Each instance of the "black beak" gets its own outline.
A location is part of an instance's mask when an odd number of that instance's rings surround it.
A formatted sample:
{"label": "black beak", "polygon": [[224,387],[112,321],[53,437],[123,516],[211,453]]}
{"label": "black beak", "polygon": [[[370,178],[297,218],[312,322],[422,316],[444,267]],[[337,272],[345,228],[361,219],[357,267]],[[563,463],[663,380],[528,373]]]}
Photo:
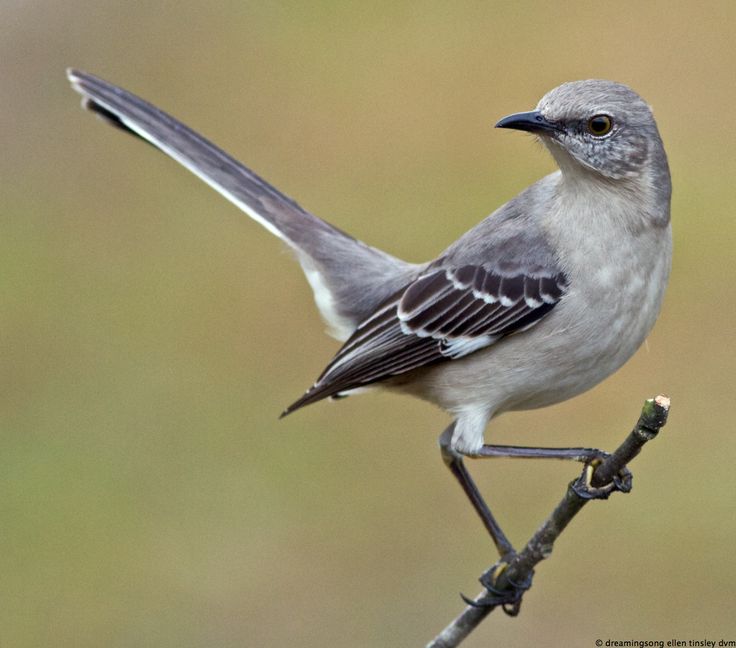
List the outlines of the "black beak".
{"label": "black beak", "polygon": [[549,121],[538,111],[516,113],[503,118],[495,124],[495,128],[507,128],[537,133],[541,134],[555,132],[560,132],[562,129],[557,125]]}

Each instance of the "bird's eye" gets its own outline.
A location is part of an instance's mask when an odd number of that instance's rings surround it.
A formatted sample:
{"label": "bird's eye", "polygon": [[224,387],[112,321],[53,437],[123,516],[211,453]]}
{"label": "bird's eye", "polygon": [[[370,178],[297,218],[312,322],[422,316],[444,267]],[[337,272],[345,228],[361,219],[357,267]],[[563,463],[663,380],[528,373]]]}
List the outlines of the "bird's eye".
{"label": "bird's eye", "polygon": [[594,116],[588,120],[587,125],[588,131],[593,135],[597,137],[601,137],[609,133],[613,126],[613,121],[608,115],[602,114]]}

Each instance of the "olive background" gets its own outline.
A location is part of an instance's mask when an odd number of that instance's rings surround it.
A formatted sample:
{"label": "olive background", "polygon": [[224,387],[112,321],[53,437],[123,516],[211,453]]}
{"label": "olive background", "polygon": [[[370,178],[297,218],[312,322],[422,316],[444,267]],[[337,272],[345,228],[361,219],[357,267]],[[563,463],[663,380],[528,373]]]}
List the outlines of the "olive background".
{"label": "olive background", "polygon": [[[503,202],[555,167],[546,152],[528,135],[492,129],[497,118],[532,107],[545,92],[563,81],[596,77],[629,83],[653,106],[670,159],[673,179],[674,268],[661,317],[647,343],[621,371],[585,395],[545,410],[505,415],[492,423],[486,437],[496,443],[614,448],[635,422],[644,399],[664,391],[673,398],[670,424],[633,464],[635,490],[589,506],[572,522],[538,572],[517,619],[494,613],[468,640],[466,646],[592,646],[596,640],[736,639],[734,538],[736,531],[734,452],[735,187],[736,4],[729,2],[294,2],[66,2],[9,0],[0,4],[0,179],[2,187],[0,218],[0,646],[21,646],[345,646],[422,646],[463,608],[458,593],[476,594],[479,574],[496,559],[485,532],[440,459],[435,440],[450,418],[423,402],[379,392],[307,408],[280,422],[277,415],[313,381],[339,345],[327,337],[300,269],[280,242],[172,161],[82,112],[63,74],[68,65],[88,70],[136,92],[208,136],[308,209],[361,239],[411,261],[426,261]],[[565,463],[497,460],[470,466],[513,542],[522,544],[545,518],[579,468]]]}

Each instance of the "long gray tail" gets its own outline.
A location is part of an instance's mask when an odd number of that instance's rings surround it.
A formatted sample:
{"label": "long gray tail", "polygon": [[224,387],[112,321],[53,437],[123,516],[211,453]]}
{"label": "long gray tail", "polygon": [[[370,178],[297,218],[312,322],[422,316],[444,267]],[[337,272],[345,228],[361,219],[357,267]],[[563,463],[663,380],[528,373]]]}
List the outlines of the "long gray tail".
{"label": "long gray tail", "polygon": [[340,339],[346,339],[360,322],[371,314],[377,306],[419,272],[419,267],[400,260],[355,239],[308,212],[212,143],[166,113],[129,92],[88,73],[70,69],[66,72],[74,89],[84,97],[83,105],[113,125],[142,138],[177,161],[294,249],[315,294],[315,300],[333,335]]}

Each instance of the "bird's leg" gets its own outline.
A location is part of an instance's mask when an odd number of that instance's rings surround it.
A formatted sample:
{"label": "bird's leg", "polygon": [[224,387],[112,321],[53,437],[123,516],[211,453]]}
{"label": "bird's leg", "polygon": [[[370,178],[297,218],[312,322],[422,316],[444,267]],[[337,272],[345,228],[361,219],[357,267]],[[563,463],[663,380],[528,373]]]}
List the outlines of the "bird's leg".
{"label": "bird's leg", "polygon": [[475,458],[502,457],[564,459],[588,463],[605,459],[609,454],[599,449],[589,448],[549,448],[518,446],[484,444],[478,452],[468,456]]}
{"label": "bird's leg", "polygon": [[500,604],[508,615],[515,616],[518,612],[524,591],[531,586],[531,575],[522,583],[510,583],[511,589],[498,590],[496,586],[497,576],[503,572],[517,553],[496,520],[467,470],[462,456],[452,448],[451,443],[454,426],[454,422],[440,435],[439,442],[443,460],[460,484],[488,531],[500,555],[500,560],[479,579],[488,592],[490,598],[479,604],[462,595],[463,600],[469,605],[477,607],[493,607]]}
{"label": "bird's leg", "polygon": [[476,458],[505,457],[524,458],[546,458],[572,460],[585,463],[585,467],[581,476],[575,483],[573,487],[576,493],[580,496],[587,499],[606,499],[613,491],[630,492],[632,485],[632,475],[628,468],[624,467],[610,483],[598,488],[592,486],[591,481],[594,468],[604,459],[610,455],[606,452],[592,448],[548,448],[484,444],[479,451],[469,456]]}
{"label": "bird's leg", "polygon": [[451,447],[452,436],[455,424],[453,423],[443,432],[439,439],[439,443],[443,460],[460,484],[490,535],[497,549],[502,560],[508,560],[515,554],[515,550],[491,512],[466,468],[462,456]]}

